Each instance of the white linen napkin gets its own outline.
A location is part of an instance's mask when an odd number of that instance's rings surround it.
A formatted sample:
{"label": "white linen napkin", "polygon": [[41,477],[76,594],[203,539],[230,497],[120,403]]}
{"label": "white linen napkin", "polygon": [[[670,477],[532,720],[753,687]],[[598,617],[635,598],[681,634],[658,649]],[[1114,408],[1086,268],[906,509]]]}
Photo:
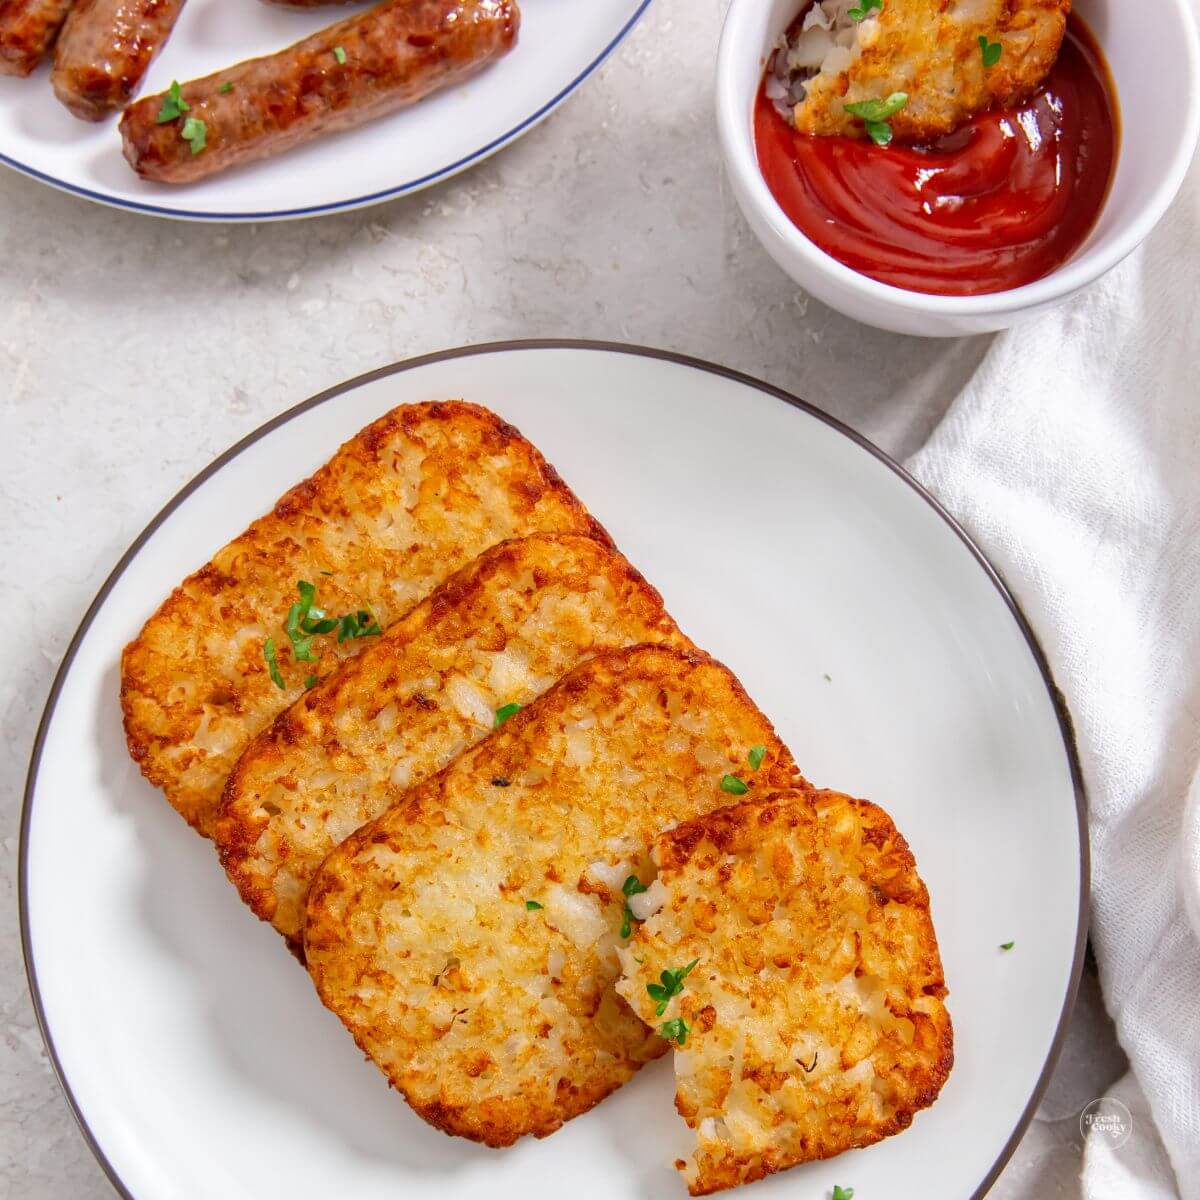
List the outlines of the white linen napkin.
{"label": "white linen napkin", "polygon": [[907,465],[960,519],[1008,581],[1041,641],[1073,715],[1089,800],[1093,868],[1091,933],[1105,999],[1132,1071],[1112,1092],[1133,1114],[1133,1137],[1117,1149],[1089,1136],[1081,1184],[1085,1200],[1200,1200],[1200,318],[1200,170],[1194,169],[1181,197],[1146,247],[1066,308],[998,337],[980,369],[928,442]]}

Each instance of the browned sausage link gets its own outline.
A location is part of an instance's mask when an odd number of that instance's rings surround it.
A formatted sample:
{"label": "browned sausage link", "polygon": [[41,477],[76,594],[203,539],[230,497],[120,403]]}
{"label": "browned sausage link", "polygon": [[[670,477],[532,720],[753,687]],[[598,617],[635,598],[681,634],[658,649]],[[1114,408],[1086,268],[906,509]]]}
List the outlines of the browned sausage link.
{"label": "browned sausage link", "polygon": [[305,11],[320,7],[331,7],[344,6],[354,1],[352,0],[263,0],[273,7]]}
{"label": "browned sausage link", "polygon": [[166,42],[182,10],[184,0],[77,0],[64,26],[56,48],[52,85],[60,101],[78,118],[97,121],[125,106],[137,91],[151,63]]}
{"label": "browned sausage link", "polygon": [[[461,80],[509,51],[516,42],[520,14],[515,0],[389,0],[368,12],[350,17],[276,54],[245,62],[182,87],[186,113],[165,124],[158,123],[165,95],[146,97],[130,107],[120,121],[125,157],[137,173],[147,179],[175,183],[190,182],[240,164],[274,155],[328,133],[354,127],[417,101],[440,88]],[[197,153],[198,132],[204,140]]]}
{"label": "browned sausage link", "polygon": [[0,0],[0,75],[27,76],[39,65],[53,43],[74,0]]}

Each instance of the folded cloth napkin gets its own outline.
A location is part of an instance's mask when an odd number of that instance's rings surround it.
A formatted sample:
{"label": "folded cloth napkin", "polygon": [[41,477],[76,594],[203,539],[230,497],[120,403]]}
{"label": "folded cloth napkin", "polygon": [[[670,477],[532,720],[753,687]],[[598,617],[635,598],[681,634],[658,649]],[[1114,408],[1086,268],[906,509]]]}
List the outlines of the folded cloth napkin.
{"label": "folded cloth napkin", "polygon": [[1067,306],[997,338],[972,382],[908,466],[964,524],[1003,574],[1036,631],[1073,715],[1089,801],[1093,868],[1091,933],[1105,999],[1132,1072],[1113,1091],[1133,1113],[1133,1137],[1119,1149],[1088,1138],[1081,1187],[1086,1200],[1200,1200],[1200,353],[1197,279],[1200,266],[1200,169],[1195,167],[1182,195],[1151,240],[1119,269]]}

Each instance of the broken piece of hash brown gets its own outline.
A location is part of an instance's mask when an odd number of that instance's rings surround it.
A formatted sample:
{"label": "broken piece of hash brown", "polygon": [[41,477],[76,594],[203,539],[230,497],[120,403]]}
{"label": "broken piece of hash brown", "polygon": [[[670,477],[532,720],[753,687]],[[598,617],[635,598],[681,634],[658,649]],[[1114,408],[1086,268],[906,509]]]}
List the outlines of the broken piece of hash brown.
{"label": "broken piece of hash brown", "polygon": [[[930,141],[952,132],[965,121],[990,107],[1009,107],[1025,100],[1041,85],[1057,59],[1065,33],[1071,0],[885,0],[873,6],[853,0],[818,0],[807,11],[787,51],[789,73],[797,75],[804,95],[793,111],[796,128],[804,134],[862,136],[864,122],[846,109],[846,104],[885,100],[896,92],[907,95],[907,104],[889,120],[896,138],[907,141]],[[999,50],[983,50],[980,39]],[[854,19],[865,7],[867,16]]]}
{"label": "broken piece of hash brown", "polygon": [[625,975],[617,989],[659,1035],[675,1045],[676,1105],[698,1137],[692,1161],[676,1163],[694,1196],[756,1180],[794,1165],[870,1144],[906,1128],[917,1111],[933,1103],[953,1064],[952,1029],[928,895],[907,845],[885,812],[873,804],[835,793],[791,791],[709,812],[661,834],[654,847],[659,906],[620,953]]}

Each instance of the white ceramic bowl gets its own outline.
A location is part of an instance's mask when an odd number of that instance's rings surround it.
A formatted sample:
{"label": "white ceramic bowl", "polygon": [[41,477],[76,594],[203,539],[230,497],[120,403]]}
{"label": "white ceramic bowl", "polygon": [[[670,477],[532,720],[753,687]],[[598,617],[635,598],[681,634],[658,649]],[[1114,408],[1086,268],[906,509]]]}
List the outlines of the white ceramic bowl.
{"label": "white ceramic bowl", "polygon": [[794,280],[822,302],[859,321],[896,332],[928,336],[954,336],[1005,329],[1070,297],[1117,265],[1141,243],[1159,221],[1177,193],[1193,155],[1200,132],[1200,46],[1189,0],[1156,0],[1150,5],[1122,0],[1076,0],[1076,7],[1104,49],[1117,87],[1124,127],[1113,188],[1095,229],[1074,256],[1044,279],[1015,289],[978,297],[943,297],[920,294],[877,282],[847,267],[814,245],[789,219],[773,198],[759,170],[753,139],[752,110],[766,60],[784,29],[800,10],[802,0],[732,0],[718,54],[716,89],[719,134],[730,181],[747,220],[771,256]]}

